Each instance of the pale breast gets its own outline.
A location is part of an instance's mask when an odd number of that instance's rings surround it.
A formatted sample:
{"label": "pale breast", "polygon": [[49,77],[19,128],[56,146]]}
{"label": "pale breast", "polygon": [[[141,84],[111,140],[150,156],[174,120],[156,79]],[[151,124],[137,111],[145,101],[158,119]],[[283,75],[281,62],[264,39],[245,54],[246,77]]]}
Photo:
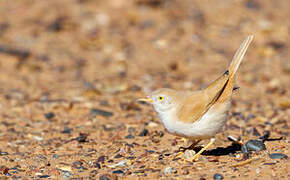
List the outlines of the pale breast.
{"label": "pale breast", "polygon": [[206,139],[214,136],[221,131],[225,123],[228,118],[228,111],[230,107],[230,103],[226,103],[221,106],[220,103],[218,108],[217,109],[215,104],[198,120],[192,123],[186,123],[179,121],[174,112],[164,114],[160,114],[160,118],[168,132],[169,132],[176,135],[193,139]]}

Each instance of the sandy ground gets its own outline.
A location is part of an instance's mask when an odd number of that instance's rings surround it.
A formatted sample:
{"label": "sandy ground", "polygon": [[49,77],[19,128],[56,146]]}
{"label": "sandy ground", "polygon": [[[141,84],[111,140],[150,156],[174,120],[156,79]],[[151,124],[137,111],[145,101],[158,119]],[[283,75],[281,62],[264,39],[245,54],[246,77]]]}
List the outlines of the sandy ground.
{"label": "sandy ground", "polygon": [[[0,0],[0,169],[1,179],[39,179],[43,178],[58,179],[158,179],[289,179],[289,155],[290,87],[290,13],[288,0],[273,1],[267,0],[206,1],[196,0],[111,0],[105,1],[83,0]],[[182,139],[167,133],[150,105],[137,103],[136,99],[157,88],[170,87],[179,90],[196,90],[204,87],[223,73],[239,45],[248,34],[254,34],[255,38],[238,72],[237,83],[240,89],[233,94],[233,106],[224,132],[216,136],[216,142],[197,162],[188,162],[183,158],[175,158],[180,147],[185,145]],[[270,131],[270,140],[265,141],[266,150],[250,153],[241,153],[240,146],[226,139],[230,135],[241,140],[242,145],[251,139],[255,139]],[[199,145],[204,145],[208,141],[202,141]],[[274,153],[280,153],[285,155],[270,155]]]}

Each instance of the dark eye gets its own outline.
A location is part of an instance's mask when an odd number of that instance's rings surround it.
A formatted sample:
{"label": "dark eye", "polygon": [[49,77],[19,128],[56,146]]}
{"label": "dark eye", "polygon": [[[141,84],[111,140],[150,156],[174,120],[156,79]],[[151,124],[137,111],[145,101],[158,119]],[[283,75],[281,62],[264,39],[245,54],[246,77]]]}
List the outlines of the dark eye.
{"label": "dark eye", "polygon": [[164,97],[163,96],[159,96],[158,98],[160,101],[164,99]]}

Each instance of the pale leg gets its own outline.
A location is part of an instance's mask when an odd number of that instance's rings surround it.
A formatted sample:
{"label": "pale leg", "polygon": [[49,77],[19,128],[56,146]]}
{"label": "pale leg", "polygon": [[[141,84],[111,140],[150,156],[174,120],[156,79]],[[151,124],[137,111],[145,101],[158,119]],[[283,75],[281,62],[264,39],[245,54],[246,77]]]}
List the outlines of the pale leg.
{"label": "pale leg", "polygon": [[193,156],[191,160],[193,161],[198,159],[201,154],[206,150],[215,142],[215,138],[211,138],[209,143],[196,154]]}
{"label": "pale leg", "polygon": [[185,150],[189,149],[193,149],[201,140],[194,140],[188,139],[184,139],[186,143],[191,145],[190,146],[186,148],[181,147],[179,151],[176,155],[175,158],[180,157],[184,154]]}

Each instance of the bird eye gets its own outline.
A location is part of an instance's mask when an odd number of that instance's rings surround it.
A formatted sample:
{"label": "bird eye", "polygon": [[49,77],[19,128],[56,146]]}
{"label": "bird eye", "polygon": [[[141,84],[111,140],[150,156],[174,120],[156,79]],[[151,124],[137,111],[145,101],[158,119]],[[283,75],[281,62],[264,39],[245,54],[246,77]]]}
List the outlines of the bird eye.
{"label": "bird eye", "polygon": [[158,98],[161,102],[164,98],[163,96],[159,96]]}

